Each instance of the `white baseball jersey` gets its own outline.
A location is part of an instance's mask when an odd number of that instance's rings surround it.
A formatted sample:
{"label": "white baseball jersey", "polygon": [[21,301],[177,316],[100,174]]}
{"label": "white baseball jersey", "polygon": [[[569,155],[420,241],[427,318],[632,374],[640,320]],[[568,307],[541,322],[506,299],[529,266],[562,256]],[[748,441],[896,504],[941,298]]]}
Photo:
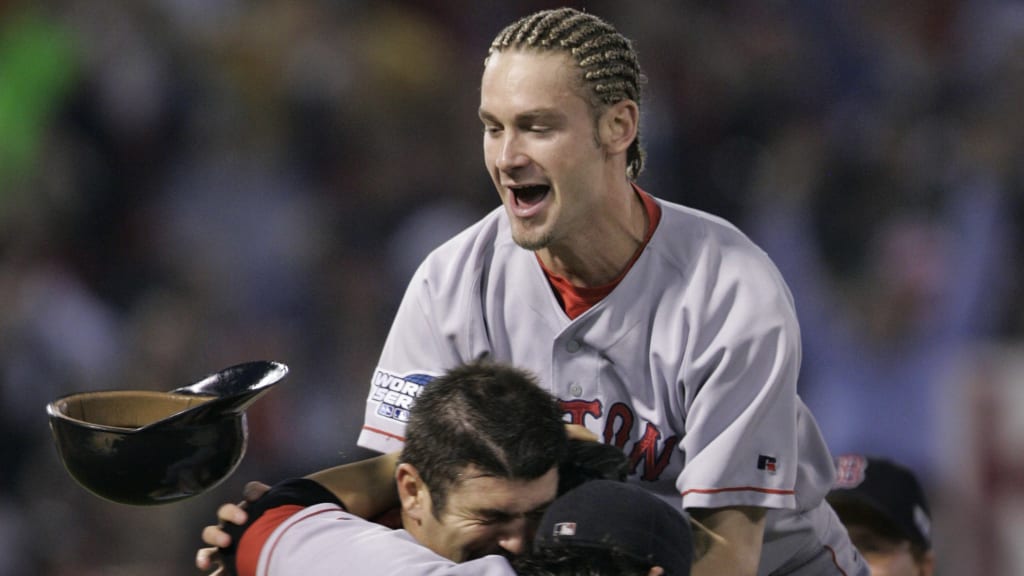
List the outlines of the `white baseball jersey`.
{"label": "white baseball jersey", "polygon": [[[800,360],[799,328],[790,294],[777,269],[765,254],[729,222],[696,210],[659,200],[661,222],[630,270],[609,295],[574,320],[564,313],[534,253],[515,245],[502,206],[434,251],[417,270],[400,305],[371,384],[359,445],[386,452],[400,449],[409,407],[428,380],[454,365],[484,357],[529,369],[559,399],[567,420],[584,426],[625,451],[632,463],[631,479],[682,507],[758,506],[769,509],[760,573],[849,574],[867,573],[824,499],[834,475],[832,460],[813,419],[795,392]],[[821,558],[833,564],[830,571],[790,570]]]}
{"label": "white baseball jersey", "polygon": [[515,572],[503,557],[495,555],[457,564],[435,553],[419,543],[406,530],[393,530],[350,514],[335,504],[325,503],[303,508],[278,524],[262,547],[256,572],[256,576],[460,576],[515,576]]}

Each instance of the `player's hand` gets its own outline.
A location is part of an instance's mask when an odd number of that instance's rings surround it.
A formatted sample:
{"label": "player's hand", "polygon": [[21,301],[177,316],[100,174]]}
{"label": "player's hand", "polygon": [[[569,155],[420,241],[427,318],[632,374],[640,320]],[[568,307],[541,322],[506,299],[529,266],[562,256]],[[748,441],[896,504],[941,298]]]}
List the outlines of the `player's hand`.
{"label": "player's hand", "polygon": [[248,519],[245,509],[248,503],[256,500],[268,491],[270,487],[262,482],[248,482],[243,490],[244,500],[237,504],[228,503],[219,507],[217,512],[218,524],[206,526],[202,532],[202,541],[210,547],[198,549],[196,557],[196,567],[203,572],[215,569],[209,576],[220,576],[225,573],[223,563],[218,556],[219,549],[226,548],[231,545],[231,537],[223,529],[225,523],[243,525]]}
{"label": "player's hand", "polygon": [[207,547],[198,550],[196,558],[196,567],[204,573],[211,569],[216,568],[209,576],[225,576],[223,564],[217,558],[218,548],[214,547]]}

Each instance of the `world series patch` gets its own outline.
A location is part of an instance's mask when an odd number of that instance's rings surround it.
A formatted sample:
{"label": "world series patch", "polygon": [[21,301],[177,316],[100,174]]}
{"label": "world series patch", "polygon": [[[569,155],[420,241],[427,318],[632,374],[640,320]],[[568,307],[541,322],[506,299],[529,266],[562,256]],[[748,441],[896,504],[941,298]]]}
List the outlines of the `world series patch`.
{"label": "world series patch", "polygon": [[397,375],[378,369],[373,376],[370,400],[379,404],[376,410],[377,415],[403,423],[408,422],[410,410],[415,400],[426,385],[435,377],[420,373],[405,375]]}

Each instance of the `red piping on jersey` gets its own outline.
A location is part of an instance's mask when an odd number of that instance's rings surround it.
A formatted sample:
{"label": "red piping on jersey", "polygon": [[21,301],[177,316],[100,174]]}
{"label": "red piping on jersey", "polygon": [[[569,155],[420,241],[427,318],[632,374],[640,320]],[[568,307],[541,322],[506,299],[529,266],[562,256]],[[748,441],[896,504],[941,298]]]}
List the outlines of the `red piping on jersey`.
{"label": "red piping on jersey", "polygon": [[393,438],[398,440],[404,442],[404,437],[379,429],[370,426],[364,425],[362,429]]}
{"label": "red piping on jersey", "polygon": [[[286,532],[297,525],[301,521],[324,514],[331,513],[335,514],[343,510],[339,508],[335,507],[333,508],[324,510],[320,510],[306,515],[293,522],[279,533],[273,543],[267,556],[267,566],[270,566],[276,547]],[[252,574],[255,576],[255,572]]]}
{"label": "red piping on jersey", "polygon": [[717,489],[693,489],[687,490],[681,493],[682,496],[692,493],[705,494],[713,494],[727,492],[751,491],[769,494],[786,495],[791,495],[795,494],[795,490],[783,490],[764,488],[758,487],[747,486],[743,487],[733,487]]}
{"label": "red piping on jersey", "polygon": [[839,564],[835,550],[831,547],[826,545],[823,547],[830,552],[833,562],[836,567],[839,571],[842,576],[848,576],[846,572],[842,568]]}
{"label": "red piping on jersey", "polygon": [[303,507],[299,505],[284,505],[268,510],[246,529],[238,543],[235,560],[236,573],[240,576],[255,576],[258,569],[258,563],[261,551],[272,534],[274,530],[294,514],[300,511]]}

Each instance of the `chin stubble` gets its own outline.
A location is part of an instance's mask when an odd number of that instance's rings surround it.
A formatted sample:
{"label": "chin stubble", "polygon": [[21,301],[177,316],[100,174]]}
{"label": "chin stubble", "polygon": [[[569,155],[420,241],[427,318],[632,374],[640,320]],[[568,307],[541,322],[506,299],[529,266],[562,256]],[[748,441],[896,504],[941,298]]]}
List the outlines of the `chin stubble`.
{"label": "chin stubble", "polygon": [[549,246],[552,240],[550,233],[543,233],[540,237],[534,238],[529,238],[527,234],[513,234],[513,238],[516,244],[522,248],[535,252]]}

